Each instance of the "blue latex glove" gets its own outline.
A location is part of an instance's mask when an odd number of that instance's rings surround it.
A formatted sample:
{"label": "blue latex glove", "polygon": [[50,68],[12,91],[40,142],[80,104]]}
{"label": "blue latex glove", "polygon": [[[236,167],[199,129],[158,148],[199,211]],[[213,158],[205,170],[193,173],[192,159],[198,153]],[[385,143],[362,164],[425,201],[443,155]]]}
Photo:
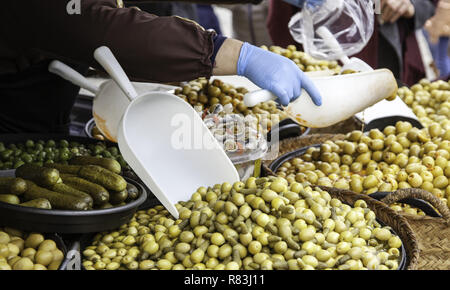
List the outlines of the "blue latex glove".
{"label": "blue latex glove", "polygon": [[310,7],[317,7],[323,4],[326,0],[283,0],[283,1],[300,8],[302,8],[305,3]]}
{"label": "blue latex glove", "polygon": [[257,47],[245,42],[241,49],[238,61],[237,70],[238,75],[246,77],[258,86],[262,88],[270,91],[278,97],[278,102],[284,106],[286,106],[300,96],[302,87],[307,91],[315,105],[320,106],[322,103],[321,95],[313,83],[298,67],[293,61],[285,57]]}

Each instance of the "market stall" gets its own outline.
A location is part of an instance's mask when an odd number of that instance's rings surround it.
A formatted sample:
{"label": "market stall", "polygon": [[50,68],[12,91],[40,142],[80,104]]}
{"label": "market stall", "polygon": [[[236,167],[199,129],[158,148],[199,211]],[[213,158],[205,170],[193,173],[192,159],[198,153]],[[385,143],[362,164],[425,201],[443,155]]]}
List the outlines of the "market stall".
{"label": "market stall", "polygon": [[[357,60],[341,56],[332,61],[316,58],[292,45],[286,46],[249,47],[249,58],[260,53],[289,64],[289,72],[299,72],[300,96],[289,98],[286,105],[260,78],[259,72],[240,73],[241,57],[234,64],[234,73],[176,82],[131,81],[118,59],[129,65],[121,50],[102,46],[93,51],[93,58],[101,65],[87,77],[58,60],[47,65],[51,72],[82,88],[73,109],[70,134],[32,133],[0,134],[0,270],[418,270],[448,270],[450,257],[448,247],[450,211],[450,81],[424,79],[408,88],[390,70],[350,65]],[[271,78],[281,83],[291,75]],[[254,105],[249,101],[260,98]],[[322,99],[315,99],[317,91]]]}

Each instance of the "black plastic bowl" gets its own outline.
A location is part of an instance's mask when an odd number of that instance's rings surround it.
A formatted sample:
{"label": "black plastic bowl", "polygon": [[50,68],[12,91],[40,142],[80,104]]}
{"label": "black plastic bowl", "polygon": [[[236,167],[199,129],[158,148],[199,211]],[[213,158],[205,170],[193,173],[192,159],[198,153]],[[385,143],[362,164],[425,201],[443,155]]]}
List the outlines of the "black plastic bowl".
{"label": "black plastic bowl", "polygon": [[271,131],[267,134],[267,140],[270,144],[272,137],[273,134],[278,134],[278,141],[285,140],[283,139],[293,138],[301,136],[305,136],[309,134],[311,130],[311,129],[307,127],[303,127],[294,122],[293,120],[289,119],[285,119],[278,124],[273,127]]}
{"label": "black plastic bowl", "polygon": [[47,233],[73,234],[78,233],[88,233],[105,231],[117,228],[126,223],[130,220],[141,204],[145,202],[147,198],[147,193],[143,186],[139,183],[126,177],[127,182],[136,186],[140,193],[139,198],[123,206],[103,209],[83,211],[53,210],[41,209],[9,204],[0,202],[0,225],[15,228],[20,230]]}
{"label": "black plastic bowl", "polygon": [[273,161],[272,161],[268,167],[274,174],[283,163],[292,159],[300,156],[306,153],[307,149],[311,147],[320,147],[320,144],[314,144],[316,145],[306,146],[308,147],[303,147],[295,151],[289,152],[283,155],[282,155]]}
{"label": "black plastic bowl", "polygon": [[[51,139],[55,141],[66,140],[70,142],[74,141],[85,145],[102,143],[109,147],[118,147],[116,143],[111,142],[107,140],[103,141],[91,138],[76,136],[57,134],[24,133],[18,134],[0,134],[0,141],[7,145],[11,143],[23,143],[29,140],[35,141],[40,140],[47,141]],[[156,198],[151,192],[143,183],[137,175],[131,170],[123,169],[123,175],[135,181],[144,186],[145,191],[148,197],[144,204],[142,206],[146,207],[158,204],[158,200]],[[4,176],[6,177],[10,176],[14,176],[15,169],[10,169],[6,170],[0,170],[0,177]],[[94,119],[88,122],[92,128],[95,124]]]}
{"label": "black plastic bowl", "polygon": [[384,117],[372,120],[371,122],[364,127],[364,132],[367,132],[373,129],[378,129],[382,131],[388,126],[395,126],[395,124],[399,121],[405,121],[410,123],[415,127],[420,129],[424,128],[422,124],[417,120],[408,117],[398,116],[390,116],[388,117]]}

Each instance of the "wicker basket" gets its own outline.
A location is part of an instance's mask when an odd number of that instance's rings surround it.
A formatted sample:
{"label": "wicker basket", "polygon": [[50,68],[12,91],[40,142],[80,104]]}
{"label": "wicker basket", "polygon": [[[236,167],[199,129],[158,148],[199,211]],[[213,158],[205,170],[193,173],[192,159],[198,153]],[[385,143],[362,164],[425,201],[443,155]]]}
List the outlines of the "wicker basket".
{"label": "wicker basket", "polygon": [[414,198],[421,199],[430,203],[440,213],[442,217],[419,216],[403,213],[401,214],[407,221],[413,230],[415,235],[418,239],[419,253],[419,258],[417,264],[417,269],[428,270],[450,270],[450,211],[446,204],[430,193],[420,189],[409,188],[407,189],[402,189],[390,194],[381,200],[383,203],[390,204],[394,203],[406,198]]}
{"label": "wicker basket", "polygon": [[[355,201],[361,199],[365,201],[370,209],[375,213],[378,219],[388,226],[389,226],[398,234],[402,241],[406,252],[407,260],[405,269],[410,270],[414,270],[418,268],[419,258],[419,242],[412,226],[408,223],[408,219],[402,215],[388,207],[385,203],[376,200],[368,196],[369,195],[358,194],[351,191],[328,187],[318,186],[320,188],[328,192],[331,196],[340,200],[348,204],[353,205]],[[450,258],[448,262],[450,265]]]}

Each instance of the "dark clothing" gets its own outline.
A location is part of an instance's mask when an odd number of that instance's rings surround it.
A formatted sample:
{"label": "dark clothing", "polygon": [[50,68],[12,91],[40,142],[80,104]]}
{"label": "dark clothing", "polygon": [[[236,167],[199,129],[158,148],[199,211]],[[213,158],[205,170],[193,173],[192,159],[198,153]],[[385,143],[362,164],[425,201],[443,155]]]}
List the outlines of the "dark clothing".
{"label": "dark clothing", "polygon": [[[421,59],[420,52],[415,35],[415,31],[423,26],[426,20],[434,14],[434,3],[437,1],[427,0],[410,0],[415,8],[415,16],[411,19],[399,19],[396,23],[380,25],[375,20],[375,29],[371,39],[364,49],[355,56],[360,58],[375,68],[387,68],[393,71],[394,75],[404,83],[408,85],[412,85],[416,83],[425,76],[425,72],[424,65]],[[295,42],[289,32],[288,23],[290,19],[299,9],[281,0],[271,0],[270,5],[268,21],[268,28],[274,44],[285,47],[290,44],[294,44]]]}
{"label": "dark clothing", "polygon": [[[4,76],[0,77],[0,133],[17,133],[24,132],[55,133],[67,134],[69,131],[69,118],[71,109],[75,101],[79,88],[55,75],[48,72],[48,68],[49,60],[33,66],[16,74]],[[86,71],[87,67],[70,65],[81,73]]]}
{"label": "dark clothing", "polygon": [[210,5],[201,4],[197,4],[198,22],[200,25],[206,29],[211,29],[215,30],[218,34],[222,34],[219,22],[217,17],[212,6]]}
{"label": "dark clothing", "polygon": [[[47,67],[51,59],[58,59],[74,67],[100,67],[93,57],[94,49],[104,45],[110,48],[129,77],[133,80],[165,82],[187,81],[202,76],[208,77],[212,74],[214,54],[224,39],[217,36],[215,32],[205,30],[195,22],[177,17],[161,17],[131,8],[118,8],[122,1],[114,0],[81,0],[81,14],[69,14],[67,8],[69,0],[29,0],[25,1],[5,1],[0,11],[0,133],[22,132],[67,133],[70,112],[79,88],[48,72]],[[216,0],[220,3],[232,3],[236,0]],[[238,1],[247,3],[252,1]]]}
{"label": "dark clothing", "polygon": [[210,76],[212,72],[213,32],[206,31],[195,23],[176,17],[160,17],[131,8],[116,8],[116,0],[81,0],[81,15],[69,15],[66,9],[67,1],[59,0],[28,0],[26,4],[21,1],[7,1],[0,11],[0,20],[5,24],[0,26],[0,74],[16,73],[44,58],[58,58],[64,61],[99,67],[93,57],[94,50],[103,45],[109,46],[131,79],[140,80],[166,82],[191,80],[201,76]]}

